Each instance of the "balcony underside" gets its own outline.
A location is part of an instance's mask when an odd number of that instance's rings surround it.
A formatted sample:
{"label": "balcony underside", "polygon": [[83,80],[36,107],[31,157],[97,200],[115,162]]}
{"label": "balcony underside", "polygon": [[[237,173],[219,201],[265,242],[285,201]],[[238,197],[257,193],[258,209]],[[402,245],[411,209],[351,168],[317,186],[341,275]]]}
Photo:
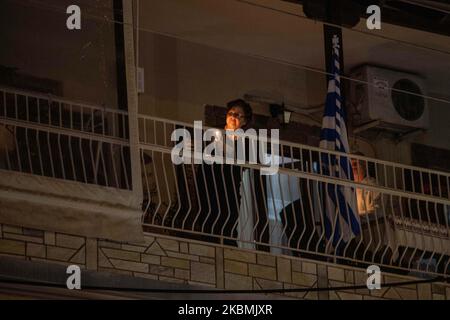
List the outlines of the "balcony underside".
{"label": "balcony underside", "polygon": [[74,182],[15,172],[0,170],[0,223],[19,225],[26,227],[67,233],[89,237],[129,242],[143,242],[143,236],[140,218],[142,214],[139,207],[139,201],[131,191]]}

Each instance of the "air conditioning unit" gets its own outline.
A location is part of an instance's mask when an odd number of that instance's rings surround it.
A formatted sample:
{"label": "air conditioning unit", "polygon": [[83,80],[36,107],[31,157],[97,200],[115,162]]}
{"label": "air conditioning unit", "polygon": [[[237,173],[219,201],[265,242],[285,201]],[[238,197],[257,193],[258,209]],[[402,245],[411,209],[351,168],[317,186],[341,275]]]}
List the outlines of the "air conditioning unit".
{"label": "air conditioning unit", "polygon": [[350,99],[354,107],[354,124],[361,125],[366,123],[375,122],[377,127],[396,132],[404,132],[413,129],[426,129],[429,124],[429,112],[427,104],[427,100],[423,97],[426,93],[423,79],[417,75],[368,65],[364,65],[352,71],[350,77],[360,81],[351,81],[350,88]]}

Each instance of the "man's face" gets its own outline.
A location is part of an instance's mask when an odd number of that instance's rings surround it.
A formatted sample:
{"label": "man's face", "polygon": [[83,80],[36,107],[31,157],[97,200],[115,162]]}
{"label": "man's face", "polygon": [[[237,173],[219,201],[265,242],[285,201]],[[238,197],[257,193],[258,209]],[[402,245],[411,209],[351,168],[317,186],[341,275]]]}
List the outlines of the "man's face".
{"label": "man's face", "polygon": [[226,129],[235,130],[239,129],[240,128],[246,124],[246,121],[244,112],[242,108],[240,107],[233,107],[227,112],[226,119]]}

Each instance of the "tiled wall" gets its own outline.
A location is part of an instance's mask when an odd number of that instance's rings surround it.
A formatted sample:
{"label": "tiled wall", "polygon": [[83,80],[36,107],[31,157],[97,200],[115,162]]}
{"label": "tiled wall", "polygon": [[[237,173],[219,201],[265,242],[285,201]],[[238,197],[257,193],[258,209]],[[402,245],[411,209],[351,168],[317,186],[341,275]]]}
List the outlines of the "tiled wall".
{"label": "tiled wall", "polygon": [[[118,273],[170,282],[185,283],[229,289],[312,288],[316,287],[361,285],[366,283],[367,276],[364,270],[339,266],[293,257],[273,255],[241,249],[220,246],[191,240],[167,237],[146,235],[144,244],[127,244],[81,237],[4,225],[0,225],[0,254],[24,259],[45,261],[64,264],[78,264],[81,268]],[[368,289],[319,292],[286,293],[287,296],[305,299],[450,299],[450,286],[442,284],[423,284],[388,288],[369,291]],[[414,278],[395,275],[383,275],[381,283],[407,281]]]}

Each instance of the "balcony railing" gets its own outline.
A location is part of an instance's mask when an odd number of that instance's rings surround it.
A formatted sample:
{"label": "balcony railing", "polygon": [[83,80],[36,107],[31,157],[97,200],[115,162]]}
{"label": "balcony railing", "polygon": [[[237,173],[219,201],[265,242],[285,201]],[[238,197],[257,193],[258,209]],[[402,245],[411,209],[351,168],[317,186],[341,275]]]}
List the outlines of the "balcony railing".
{"label": "balcony railing", "polygon": [[2,87],[0,91],[0,144],[0,169],[5,169],[49,177],[124,189],[130,189],[130,152],[128,136],[128,116],[127,112],[83,104],[51,96]]}
{"label": "balcony railing", "polygon": [[[143,192],[142,219],[144,230],[241,247],[359,266],[378,264],[400,272],[419,272],[425,274],[449,274],[450,238],[449,232],[450,196],[450,174],[354,155],[349,155],[294,143],[280,142],[278,149],[279,159],[278,173],[271,175],[260,175],[267,166],[251,163],[227,165],[187,162],[177,165],[171,161],[171,152],[175,142],[171,141],[172,131],[183,128],[193,134],[193,125],[159,118],[140,115],[138,121]],[[131,190],[131,167],[128,119],[127,112],[72,102],[67,100],[8,88],[0,88],[0,169],[127,190]],[[325,201],[343,190],[347,190],[358,202],[355,230],[346,234],[345,217],[349,218],[348,212],[342,212],[340,207],[331,215]],[[324,169],[332,157],[355,169],[362,178],[355,182],[342,176],[332,177]]]}
{"label": "balcony railing", "polygon": [[[171,162],[171,151],[175,143],[171,139],[172,130],[186,128],[194,138],[194,128],[189,124],[141,115],[139,123],[144,192],[144,227],[150,230],[243,247],[355,265],[377,264],[404,272],[419,272],[433,274],[448,274],[450,241],[449,229],[450,201],[449,187],[450,175],[446,173],[359,156],[339,153],[303,145],[283,142],[279,145],[280,167],[277,174],[268,176],[260,175],[263,165],[247,163],[238,165],[194,163],[194,161],[178,165]],[[358,210],[356,232],[349,237],[345,232],[345,220],[337,219],[329,227],[325,199],[337,196],[337,191],[349,189],[358,203]],[[358,182],[339,176],[335,177],[325,174],[324,166],[332,156],[345,159],[345,163],[359,170],[359,176],[366,177]],[[336,214],[330,217],[349,216],[338,205]]]}

